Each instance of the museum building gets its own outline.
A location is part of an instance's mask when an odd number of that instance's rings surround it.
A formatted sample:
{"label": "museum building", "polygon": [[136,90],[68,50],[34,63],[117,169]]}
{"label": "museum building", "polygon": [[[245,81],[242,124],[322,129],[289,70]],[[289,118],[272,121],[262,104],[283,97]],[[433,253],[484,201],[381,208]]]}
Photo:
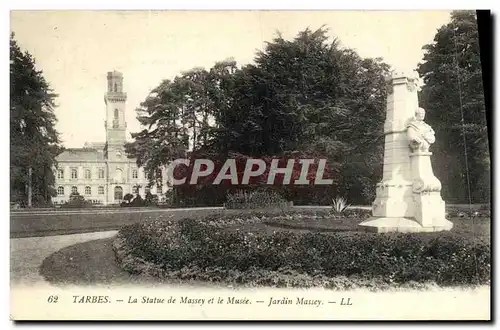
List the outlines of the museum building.
{"label": "museum building", "polygon": [[128,158],[125,153],[126,133],[126,126],[125,115],[127,94],[123,92],[123,77],[122,73],[114,71],[107,73],[108,86],[104,98],[106,109],[106,119],[104,123],[106,134],[106,142],[87,143],[81,148],[68,148],[57,157],[57,166],[55,176],[55,187],[58,195],[52,199],[55,204],[61,204],[68,201],[71,193],[77,192],[88,200],[95,204],[107,205],[120,203],[126,193],[145,195],[149,190],[152,194],[156,194],[161,201],[164,192],[161,185],[148,187],[149,182],[142,168],[137,167],[135,159]]}

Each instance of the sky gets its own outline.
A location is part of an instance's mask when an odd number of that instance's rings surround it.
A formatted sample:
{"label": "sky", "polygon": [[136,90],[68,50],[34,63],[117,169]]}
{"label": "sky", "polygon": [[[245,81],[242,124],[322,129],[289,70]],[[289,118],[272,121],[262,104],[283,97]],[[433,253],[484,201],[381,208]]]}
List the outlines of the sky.
{"label": "sky", "polygon": [[82,147],[85,142],[105,142],[104,124],[105,116],[104,94],[107,88],[106,73],[115,70],[122,72],[124,77],[124,90],[127,94],[126,116],[128,135],[141,129],[136,117],[135,109],[163,79],[171,79],[182,72],[195,67],[210,68],[215,62],[233,57],[240,66],[252,62],[257,50],[263,49],[265,42],[273,39],[279,30],[287,40],[306,28],[316,29],[324,25],[330,29],[329,36],[338,38],[343,47],[355,49],[361,57],[380,57],[395,69],[401,71],[412,71],[423,58],[422,46],[432,42],[438,28],[450,20],[450,11],[173,11],[11,11],[11,30],[22,49],[28,51],[35,57],[37,69],[42,70],[45,77],[57,95],[55,113],[58,119],[56,129],[60,132],[64,147]]}

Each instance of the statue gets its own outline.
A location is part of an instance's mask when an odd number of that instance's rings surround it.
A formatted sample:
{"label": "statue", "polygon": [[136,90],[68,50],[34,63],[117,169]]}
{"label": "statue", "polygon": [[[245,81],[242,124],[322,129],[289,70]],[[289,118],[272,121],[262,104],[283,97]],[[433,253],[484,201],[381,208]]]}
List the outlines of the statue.
{"label": "statue", "polygon": [[424,122],[425,114],[425,110],[419,107],[415,112],[415,117],[408,123],[407,128],[407,133],[410,147],[413,152],[429,152],[429,146],[435,142],[435,133],[431,126]]}
{"label": "statue", "polygon": [[372,205],[372,216],[358,225],[364,230],[379,232],[423,232],[449,230],[454,226],[445,216],[445,204],[441,197],[441,182],[434,176],[431,160],[432,153],[428,149],[436,140],[435,133],[431,126],[424,122],[425,110],[418,105],[418,77],[412,75],[396,74],[391,77],[390,87],[388,92],[386,118],[384,125],[385,140],[383,174],[382,180],[376,187],[376,197]]}

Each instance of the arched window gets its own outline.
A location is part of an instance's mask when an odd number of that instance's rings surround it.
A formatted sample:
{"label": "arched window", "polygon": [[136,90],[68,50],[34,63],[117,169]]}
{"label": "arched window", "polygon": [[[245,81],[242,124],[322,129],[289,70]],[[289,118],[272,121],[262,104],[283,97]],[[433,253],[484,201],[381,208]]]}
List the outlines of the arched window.
{"label": "arched window", "polygon": [[116,201],[124,199],[123,198],[123,191],[122,187],[118,186],[117,185],[114,189],[114,198]]}
{"label": "arched window", "polygon": [[78,190],[76,186],[73,186],[71,189],[71,193],[73,194],[77,194],[78,192]]}
{"label": "arched window", "polygon": [[104,187],[103,186],[99,186],[98,189],[98,193],[99,195],[103,195],[104,193]]}
{"label": "arched window", "polygon": [[90,186],[86,186],[85,189],[85,194],[87,195],[91,195],[91,187]]}
{"label": "arched window", "polygon": [[85,179],[91,179],[91,171],[90,169],[86,169],[85,172]]}
{"label": "arched window", "polygon": [[64,187],[60,186],[57,188],[57,194],[60,195],[64,195]]}

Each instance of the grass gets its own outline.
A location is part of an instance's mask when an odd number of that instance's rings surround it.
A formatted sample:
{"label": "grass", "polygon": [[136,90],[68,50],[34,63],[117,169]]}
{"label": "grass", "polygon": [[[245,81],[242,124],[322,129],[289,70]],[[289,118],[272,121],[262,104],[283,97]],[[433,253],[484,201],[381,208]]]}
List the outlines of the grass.
{"label": "grass", "polygon": [[[129,210],[120,209],[118,213],[97,213],[99,209],[92,209],[92,214],[81,213],[71,214],[32,214],[28,212],[10,213],[10,237],[15,238],[59,235],[112,230],[117,230],[124,226],[148,219],[154,219],[167,213],[174,220],[186,217],[195,217],[204,216],[215,213],[232,214],[253,212],[257,210],[233,210],[205,209],[197,210],[155,209]],[[358,224],[354,222],[343,222],[339,220],[322,221],[287,223],[268,223],[269,227],[293,230],[308,230],[328,232],[333,229],[337,231],[352,229]],[[451,219],[455,224],[454,231],[469,230],[472,220],[465,218],[455,218]],[[481,218],[473,220],[477,226],[476,231],[482,232],[489,231],[489,221]],[[264,210],[271,214],[281,213],[281,210]],[[297,208],[286,212],[304,212]],[[462,208],[467,211],[468,206]]]}

